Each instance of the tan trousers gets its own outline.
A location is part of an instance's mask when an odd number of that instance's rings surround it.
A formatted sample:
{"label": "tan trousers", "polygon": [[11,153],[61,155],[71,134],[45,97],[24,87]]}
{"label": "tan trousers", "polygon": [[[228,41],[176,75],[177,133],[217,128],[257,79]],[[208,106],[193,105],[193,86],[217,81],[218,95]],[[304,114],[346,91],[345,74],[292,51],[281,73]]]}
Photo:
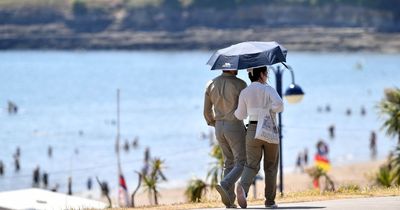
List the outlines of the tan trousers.
{"label": "tan trousers", "polygon": [[250,187],[255,177],[259,171],[260,167],[260,163],[263,156],[264,156],[265,187],[265,204],[270,205],[275,204],[276,191],[277,173],[277,168],[279,160],[279,144],[271,144],[261,140],[254,139],[256,130],[256,124],[250,124],[247,130],[246,139],[246,151],[247,159],[246,163],[240,182],[245,191],[247,196]]}

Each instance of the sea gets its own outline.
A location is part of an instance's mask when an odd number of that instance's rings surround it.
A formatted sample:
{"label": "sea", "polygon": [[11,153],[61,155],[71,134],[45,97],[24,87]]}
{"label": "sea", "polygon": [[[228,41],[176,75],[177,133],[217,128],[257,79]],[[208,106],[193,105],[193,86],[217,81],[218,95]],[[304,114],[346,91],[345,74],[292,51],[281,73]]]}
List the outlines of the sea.
{"label": "sea", "polygon": [[[184,187],[193,178],[204,179],[214,160],[210,156],[210,137],[214,128],[207,126],[203,116],[203,103],[206,82],[222,73],[210,70],[206,63],[213,52],[207,51],[0,51],[0,159],[4,166],[4,173],[0,178],[0,192],[32,187],[34,169],[39,166],[41,174],[45,172],[49,175],[49,189],[58,186],[58,192],[66,192],[68,176],[72,178],[72,189],[74,193],[87,191],[86,182],[90,177],[98,190],[95,179],[108,182],[110,188],[116,189],[118,185],[118,160],[116,150],[117,124],[117,90],[120,90],[120,156],[121,168],[130,192],[136,187],[138,179],[136,172],[141,170],[144,165],[144,151],[149,148],[151,157],[163,160],[163,170],[168,181],[161,183],[162,188]],[[333,166],[367,161],[371,160],[369,142],[371,131],[377,132],[377,159],[384,159],[397,143],[397,139],[386,135],[382,125],[386,116],[379,114],[378,104],[384,97],[384,88],[400,87],[400,54],[354,53],[288,52],[287,62],[293,69],[295,81],[305,92],[303,100],[296,104],[289,104],[284,98],[285,106],[282,116],[283,132],[282,144],[284,173],[293,172],[298,154],[307,148],[311,165],[316,149],[316,143],[321,139],[329,145],[329,158]],[[283,91],[292,83],[291,73],[286,69],[283,74]],[[13,158],[18,147],[20,151],[20,170],[16,172]],[[9,114],[7,108],[9,100],[19,108],[17,114]],[[327,128],[333,124],[335,128],[335,137],[331,139]],[[246,71],[239,71],[238,76],[249,84]],[[275,76],[271,70],[269,78],[269,84],[275,88]],[[48,155],[48,148],[52,147],[52,156]],[[128,144],[129,150],[124,149],[124,143]],[[136,138],[137,146],[132,146]],[[363,108],[366,115],[360,114]]]}

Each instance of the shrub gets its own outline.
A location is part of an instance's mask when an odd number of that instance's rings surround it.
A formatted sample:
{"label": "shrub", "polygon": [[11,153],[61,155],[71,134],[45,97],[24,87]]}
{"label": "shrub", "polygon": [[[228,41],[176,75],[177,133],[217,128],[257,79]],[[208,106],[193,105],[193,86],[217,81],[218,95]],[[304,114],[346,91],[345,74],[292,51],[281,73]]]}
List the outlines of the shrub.
{"label": "shrub", "polygon": [[199,179],[195,179],[191,180],[185,192],[186,197],[187,197],[190,202],[201,202],[202,200],[203,195],[205,194],[207,185],[206,184],[203,180]]}

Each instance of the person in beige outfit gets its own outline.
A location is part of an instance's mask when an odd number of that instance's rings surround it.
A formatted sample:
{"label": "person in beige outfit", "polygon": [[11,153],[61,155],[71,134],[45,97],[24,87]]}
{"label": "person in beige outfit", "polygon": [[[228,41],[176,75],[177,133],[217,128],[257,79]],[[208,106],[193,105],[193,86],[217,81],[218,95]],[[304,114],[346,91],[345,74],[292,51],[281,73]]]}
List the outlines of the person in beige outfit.
{"label": "person in beige outfit", "polygon": [[266,208],[276,208],[277,206],[275,202],[276,190],[277,168],[279,160],[279,144],[272,144],[255,138],[259,110],[266,105],[264,100],[266,97],[270,99],[266,102],[271,104],[271,115],[274,119],[277,112],[283,112],[283,102],[277,91],[266,83],[268,76],[268,71],[265,66],[252,69],[249,70],[249,77],[252,82],[249,86],[242,91],[239,97],[239,102],[238,107],[234,113],[237,118],[242,120],[249,117],[249,123],[246,136],[246,147],[247,161],[240,181],[237,186],[236,191],[239,205],[243,208],[247,208],[247,203],[246,199],[250,186],[252,183],[260,168],[260,162],[263,156],[264,161],[265,185],[265,204]]}
{"label": "person in beige outfit", "polygon": [[224,71],[221,75],[215,78],[208,83],[206,88],[204,104],[204,116],[208,125],[215,127],[215,132],[218,143],[222,151],[224,160],[223,178],[216,188],[221,196],[222,201],[227,208],[234,208],[236,207],[234,203],[236,196],[234,192],[234,185],[241,175],[246,161],[245,136],[245,127],[242,120],[239,120],[233,115],[238,105],[239,94],[247,85],[244,81],[236,77],[238,71]]}

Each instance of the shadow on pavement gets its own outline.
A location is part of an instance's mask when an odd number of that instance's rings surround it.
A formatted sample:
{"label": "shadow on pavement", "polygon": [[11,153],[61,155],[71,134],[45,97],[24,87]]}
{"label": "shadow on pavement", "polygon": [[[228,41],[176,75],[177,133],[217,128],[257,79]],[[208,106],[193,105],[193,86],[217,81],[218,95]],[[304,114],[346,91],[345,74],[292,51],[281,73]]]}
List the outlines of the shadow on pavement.
{"label": "shadow on pavement", "polygon": [[[279,207],[275,209],[322,209],[327,207],[319,206],[294,206],[292,207],[289,206],[285,207]],[[252,207],[250,208],[246,208],[249,209],[267,209],[264,207]]]}

